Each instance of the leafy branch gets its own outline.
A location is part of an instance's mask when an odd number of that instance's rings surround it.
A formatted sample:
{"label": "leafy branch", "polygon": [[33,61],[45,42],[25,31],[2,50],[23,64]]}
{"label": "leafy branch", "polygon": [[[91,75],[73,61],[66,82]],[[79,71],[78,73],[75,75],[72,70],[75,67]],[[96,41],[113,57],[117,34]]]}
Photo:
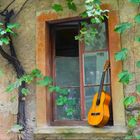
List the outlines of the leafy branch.
{"label": "leafy branch", "polygon": [[[122,34],[133,27],[137,24],[140,24],[140,14],[137,14],[134,18],[134,20],[135,24],[127,22],[121,23],[115,27],[114,31],[118,33]],[[129,128],[130,128],[131,133],[126,136],[126,139],[132,138],[132,137],[137,139],[139,137],[137,136],[131,136],[133,135],[133,131],[134,129],[137,125],[138,121],[140,117],[140,111],[136,117],[132,112],[131,110],[131,117],[129,118],[127,123]],[[122,72],[118,74],[119,82],[120,82],[125,85],[128,85],[136,73],[131,73],[127,70],[123,70]],[[125,106],[126,110],[130,107],[135,105],[137,102],[137,97],[133,95],[128,95],[124,98],[124,102],[123,102]],[[128,57],[128,49],[126,48],[122,48],[121,51],[117,52],[115,55],[115,60],[118,61],[126,61]],[[130,2],[139,6],[140,2],[140,0],[127,0]],[[139,97],[140,94],[140,84],[136,84],[136,92]],[[140,37],[135,37],[134,41],[139,42],[140,42]],[[140,61],[137,61],[136,64],[137,67],[140,68]]]}

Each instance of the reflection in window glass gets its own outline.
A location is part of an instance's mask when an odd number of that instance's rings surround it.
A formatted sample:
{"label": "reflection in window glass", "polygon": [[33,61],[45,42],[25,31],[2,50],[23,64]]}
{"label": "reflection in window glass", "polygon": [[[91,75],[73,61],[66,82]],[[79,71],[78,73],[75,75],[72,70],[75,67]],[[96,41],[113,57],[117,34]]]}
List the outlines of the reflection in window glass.
{"label": "reflection in window glass", "polygon": [[[84,71],[85,75],[84,79],[85,81],[85,85],[92,84],[100,84],[100,82],[102,74],[105,61],[108,59],[108,52],[106,51],[102,52],[88,53],[84,55]],[[108,73],[105,79],[105,82],[103,83],[108,83],[109,81],[109,75]]]}
{"label": "reflection in window glass", "polygon": [[96,27],[98,33],[97,33],[95,37],[88,36],[88,43],[86,43],[85,50],[86,51],[92,51],[99,50],[107,48],[107,42],[106,27],[105,22],[101,23],[97,25],[89,25],[89,30],[91,30],[93,26],[95,28]]}
{"label": "reflection in window glass", "polygon": [[56,60],[56,84],[63,87],[66,86],[78,86],[80,85],[79,82],[80,81],[79,78],[80,80],[79,75],[79,58],[77,57],[57,57]]}
{"label": "reflection in window glass", "polygon": [[[55,119],[60,120],[79,120],[80,118],[80,99],[79,88],[69,88],[68,91],[69,92],[67,96],[62,96],[67,98],[65,98],[66,100],[66,101],[65,105],[57,106],[57,108],[56,115],[54,115],[58,117]],[[57,96],[60,96],[62,95],[59,95],[57,92]],[[60,101],[61,103],[61,99],[60,97]]]}

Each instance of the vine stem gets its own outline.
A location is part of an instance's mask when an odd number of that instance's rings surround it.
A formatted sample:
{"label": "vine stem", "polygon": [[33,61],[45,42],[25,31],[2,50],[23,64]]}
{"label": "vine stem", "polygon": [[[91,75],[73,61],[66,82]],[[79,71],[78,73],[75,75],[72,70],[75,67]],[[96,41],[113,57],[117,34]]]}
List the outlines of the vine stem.
{"label": "vine stem", "polygon": [[[10,52],[11,53],[7,53],[2,47],[1,45],[0,48],[0,53],[3,57],[4,58],[15,68],[15,71],[17,75],[17,79],[18,78],[22,77],[25,73],[25,71],[17,57],[14,46],[12,40],[12,39],[9,33],[6,34],[6,35],[10,40],[9,44]],[[26,130],[26,122],[25,105],[25,97],[22,93],[22,89],[25,88],[26,88],[26,86],[25,82],[24,83],[23,81],[18,89],[18,109],[17,120],[17,124],[21,125],[23,126],[23,130],[20,131]],[[8,11],[7,9],[2,15],[4,17],[4,21],[5,29],[7,28],[8,23],[10,23],[10,20],[13,15],[13,10]],[[26,135],[25,136],[26,138]]]}

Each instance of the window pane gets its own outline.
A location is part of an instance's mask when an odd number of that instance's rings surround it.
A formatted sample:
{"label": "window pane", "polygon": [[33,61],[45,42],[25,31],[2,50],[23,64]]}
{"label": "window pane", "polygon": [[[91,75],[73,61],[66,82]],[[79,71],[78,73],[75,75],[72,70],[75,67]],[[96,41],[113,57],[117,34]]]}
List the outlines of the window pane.
{"label": "window pane", "polygon": [[[84,55],[84,70],[85,78],[84,76],[85,84],[85,85],[90,84],[100,84],[102,73],[105,61],[108,59],[108,52],[106,51],[102,52],[98,52],[92,53],[88,53]],[[110,80],[109,75],[110,77],[109,73],[107,74],[106,75],[105,82],[103,83],[109,83]]]}
{"label": "window pane", "polygon": [[[95,86],[97,87],[85,87],[85,96],[86,104],[85,102],[86,106],[86,117],[88,114],[88,112],[90,108],[92,105],[92,101],[95,94],[96,93],[98,92],[99,88],[99,86]],[[104,86],[104,90],[108,93],[111,94],[110,91],[110,86]]]}
{"label": "window pane", "polygon": [[[79,88],[70,88],[68,89],[69,93],[67,96],[64,97],[67,97],[68,101],[67,99],[66,103],[63,104],[65,105],[57,105],[56,110],[56,115],[54,116],[57,116],[56,120],[79,120],[80,118],[80,93],[79,95],[80,91]],[[62,95],[57,94],[56,100],[58,101],[55,102],[60,103],[62,100],[60,98],[61,98],[60,96]],[[59,102],[59,98],[61,100]]]}
{"label": "window pane", "polygon": [[94,38],[89,34],[89,36],[87,36],[88,42],[87,44],[86,42],[85,51],[92,51],[99,50],[107,48],[107,42],[106,27],[105,22],[103,23],[101,23],[97,25],[89,25],[89,29],[91,32],[92,28],[92,27],[96,28],[98,32]]}
{"label": "window pane", "polygon": [[79,58],[77,57],[57,57],[56,60],[56,84],[63,87],[66,86],[79,86],[80,81],[79,78],[80,80],[79,75]]}

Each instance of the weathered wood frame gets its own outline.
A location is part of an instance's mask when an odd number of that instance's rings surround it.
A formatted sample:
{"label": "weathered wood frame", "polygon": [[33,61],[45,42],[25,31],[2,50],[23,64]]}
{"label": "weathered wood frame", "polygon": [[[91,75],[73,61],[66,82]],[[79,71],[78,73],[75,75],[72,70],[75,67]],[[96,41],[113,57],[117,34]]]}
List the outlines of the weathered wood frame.
{"label": "weathered wood frame", "polygon": [[[118,13],[115,11],[111,10],[110,6],[105,4],[101,7],[103,7],[103,9],[110,9],[108,23],[109,43],[109,49],[110,55],[109,53],[111,64],[111,85],[112,93],[113,113],[113,120],[114,126],[125,126],[125,113],[123,103],[123,88],[122,84],[118,82],[118,78],[117,75],[122,69],[122,63],[120,62],[116,62],[114,59],[114,54],[118,51],[120,50],[120,36],[116,33],[114,32],[114,28],[117,23],[119,23]],[[36,35],[36,63],[37,67],[41,70],[44,75],[50,76],[51,74],[51,57],[50,44],[49,29],[49,25],[48,23],[57,21],[58,20],[69,20],[74,18],[76,17],[72,15],[68,15],[69,18],[60,15],[54,12],[50,12],[46,13],[43,12],[37,16]],[[46,87],[42,87],[36,86],[36,115],[37,127],[40,127],[49,126],[51,121],[51,103],[50,94],[47,89]]]}

